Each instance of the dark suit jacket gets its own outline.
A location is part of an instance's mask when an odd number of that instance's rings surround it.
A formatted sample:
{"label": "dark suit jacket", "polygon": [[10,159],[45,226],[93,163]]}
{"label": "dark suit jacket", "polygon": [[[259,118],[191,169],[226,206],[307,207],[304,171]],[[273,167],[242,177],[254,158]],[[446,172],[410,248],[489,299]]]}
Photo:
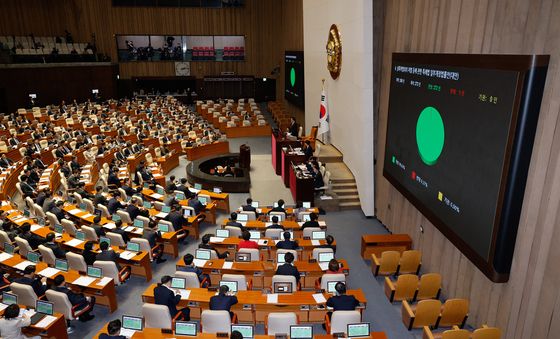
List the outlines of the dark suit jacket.
{"label": "dark suit jacket", "polygon": [[90,227],[94,229],[98,237],[103,236],[105,235],[105,231],[103,227],[99,225],[95,224],[92,224]]}
{"label": "dark suit jacket", "polygon": [[14,282],[31,286],[38,297],[44,295],[46,290],[46,286],[44,286],[41,282],[40,277],[33,279],[23,276],[19,278],[14,280]]}
{"label": "dark suit jacket", "polygon": [[268,213],[270,214],[270,212],[281,212],[286,213],[286,211],[283,207],[277,206],[279,207],[275,207],[271,209]]}
{"label": "dark suit jacket", "polygon": [[280,229],[284,230],[284,227],[282,225],[278,224],[273,224],[269,226],[268,225],[267,229]]}
{"label": "dark suit jacket", "polygon": [[42,238],[36,235],[29,232],[30,233],[27,233],[20,235],[20,237],[28,241],[29,244],[32,249],[37,249],[38,245],[45,243],[45,240]]}
{"label": "dark suit jacket", "polygon": [[129,238],[125,230],[120,228],[116,228],[110,231],[113,233],[120,234],[123,239],[123,240],[126,244],[129,240]]}
{"label": "dark suit jacket", "polygon": [[279,249],[296,250],[298,247],[298,243],[295,241],[290,241],[292,240],[287,241],[285,240],[281,240],[283,241],[279,241],[276,245],[276,248]]}
{"label": "dark suit jacket", "polygon": [[96,253],[92,251],[85,251],[85,249],[82,255],[84,257],[84,261],[85,261],[87,265],[93,265],[97,258],[97,253]]}
{"label": "dark suit jacket", "polygon": [[242,208],[243,211],[251,211],[257,213],[257,209],[251,205],[243,205]]}
{"label": "dark suit jacket", "polygon": [[205,207],[198,199],[190,199],[187,205],[193,208],[194,208],[196,214],[198,215]]}
{"label": "dark suit jacket", "polygon": [[127,339],[127,337],[120,335],[110,335],[105,333],[101,333],[98,338],[101,339]]}
{"label": "dark suit jacket", "polygon": [[326,305],[329,307],[333,307],[334,311],[343,310],[355,310],[355,308],[359,305],[359,301],[353,296],[349,295],[342,295],[338,296],[333,296],[328,299]]}
{"label": "dark suit jacket", "polygon": [[115,198],[111,198],[108,202],[107,207],[110,214],[112,214],[116,213],[116,211],[120,209],[124,209],[126,206],[122,204]]}
{"label": "dark suit jacket", "polygon": [[129,214],[130,217],[133,221],[139,214],[140,216],[140,209],[136,206],[132,204],[129,204],[126,208],[126,210]]}
{"label": "dark suit jacket", "polygon": [[232,306],[238,303],[237,297],[235,296],[219,295],[215,295],[210,298],[210,302],[209,304],[210,310],[223,310],[230,311],[231,307]]}
{"label": "dark suit jacket", "polygon": [[295,123],[289,127],[289,132],[292,136],[297,137],[298,137],[299,129],[299,125],[296,123]]}
{"label": "dark suit jacket", "polygon": [[119,256],[118,254],[111,250],[105,250],[98,254],[96,260],[99,261],[110,261],[115,262],[116,265],[118,270],[120,271],[120,266],[118,262]]}
{"label": "dark suit jacket", "polygon": [[285,263],[278,267],[275,274],[278,275],[290,275],[295,277],[297,282],[299,282],[300,278],[300,274],[297,268],[291,264]]}
{"label": "dark suit jacket", "polygon": [[187,225],[188,223],[187,219],[185,219],[183,215],[178,211],[172,211],[166,216],[165,220],[166,220],[172,223],[175,231],[178,231],[182,229],[183,225]]}
{"label": "dark suit jacket", "polygon": [[313,221],[309,220],[311,221],[307,221],[301,226],[301,230],[302,229],[310,227],[314,227],[319,228],[320,226],[318,222],[317,221]]}
{"label": "dark suit jacket", "polygon": [[68,297],[70,302],[73,306],[80,305],[86,306],[88,303],[84,295],[80,293],[75,293],[65,286],[61,286],[63,287],[55,287],[54,289],[55,291],[65,293]]}
{"label": "dark suit jacket", "polygon": [[175,295],[175,293],[165,286],[158,286],[154,288],[154,296],[155,304],[167,306],[169,310],[171,317],[175,317],[178,312],[177,308],[177,304],[181,301],[181,295]]}
{"label": "dark suit jacket", "polygon": [[56,244],[51,242],[48,242],[44,244],[44,246],[51,249],[56,257],[56,258],[61,259],[65,259],[66,255],[66,252]]}
{"label": "dark suit jacket", "polygon": [[97,204],[101,204],[107,206],[108,201],[107,200],[101,193],[97,193],[94,197],[93,203],[95,207]]}
{"label": "dark suit jacket", "polygon": [[116,173],[111,173],[108,178],[108,185],[114,185],[118,187],[122,186],[121,185],[121,183]]}

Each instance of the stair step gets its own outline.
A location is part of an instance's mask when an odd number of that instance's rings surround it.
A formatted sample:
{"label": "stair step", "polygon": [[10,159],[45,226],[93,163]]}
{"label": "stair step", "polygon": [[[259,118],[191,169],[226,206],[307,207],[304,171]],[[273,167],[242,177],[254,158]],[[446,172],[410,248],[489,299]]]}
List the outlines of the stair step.
{"label": "stair step", "polygon": [[339,196],[344,196],[357,195],[357,189],[342,189],[332,188],[332,191],[336,193]]}
{"label": "stair step", "polygon": [[332,184],[343,184],[341,183],[348,184],[355,184],[355,179],[351,178],[333,178],[331,172],[331,177],[330,179]]}
{"label": "stair step", "polygon": [[361,209],[361,207],[360,203],[352,202],[350,203],[343,202],[339,203],[339,209],[342,210],[352,210]]}
{"label": "stair step", "polygon": [[343,158],[342,156],[319,156],[317,160],[322,163],[335,163],[342,162]]}
{"label": "stair step", "polygon": [[340,203],[355,202],[359,203],[359,196],[357,195],[344,195],[338,197]]}
{"label": "stair step", "polygon": [[354,183],[335,183],[331,182],[331,186],[333,190],[346,189],[352,189],[357,190],[357,185]]}

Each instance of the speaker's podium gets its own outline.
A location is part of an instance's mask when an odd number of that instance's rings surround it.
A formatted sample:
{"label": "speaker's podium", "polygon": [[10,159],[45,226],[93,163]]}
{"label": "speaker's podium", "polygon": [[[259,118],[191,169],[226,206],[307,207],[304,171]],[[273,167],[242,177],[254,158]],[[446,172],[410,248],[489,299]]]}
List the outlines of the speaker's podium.
{"label": "speaker's podium", "polygon": [[240,168],[250,169],[251,157],[251,153],[250,148],[247,144],[243,144],[240,146],[239,159],[239,164]]}
{"label": "speaker's podium", "polygon": [[271,135],[271,143],[272,161],[272,165],[277,175],[282,175],[282,149],[289,146],[296,147],[301,143],[296,140],[289,140],[282,134],[280,130],[275,129]]}

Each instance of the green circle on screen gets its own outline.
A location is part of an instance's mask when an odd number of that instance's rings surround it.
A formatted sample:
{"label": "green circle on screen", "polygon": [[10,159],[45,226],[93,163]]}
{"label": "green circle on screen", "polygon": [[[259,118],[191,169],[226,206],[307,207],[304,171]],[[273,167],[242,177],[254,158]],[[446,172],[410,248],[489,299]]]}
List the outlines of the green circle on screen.
{"label": "green circle on screen", "polygon": [[291,68],[290,73],[290,82],[292,87],[294,87],[296,80],[296,72],[294,68]]}
{"label": "green circle on screen", "polygon": [[438,110],[434,107],[428,106],[422,110],[418,119],[416,127],[416,140],[421,160],[427,165],[433,166],[436,163],[442,152],[445,139],[445,132],[442,118]]}

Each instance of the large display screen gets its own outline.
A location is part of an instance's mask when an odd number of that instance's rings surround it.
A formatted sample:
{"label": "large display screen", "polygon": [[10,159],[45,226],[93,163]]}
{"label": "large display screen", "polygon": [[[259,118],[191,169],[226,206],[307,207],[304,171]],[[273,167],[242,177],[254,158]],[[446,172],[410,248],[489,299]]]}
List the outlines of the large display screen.
{"label": "large display screen", "polygon": [[285,63],[284,67],[285,71],[285,99],[297,106],[304,109],[305,103],[304,90],[305,86],[304,81],[304,56],[303,51],[285,51]]}
{"label": "large display screen", "polygon": [[[547,57],[415,54],[394,54],[393,58],[384,167],[384,175],[435,225],[493,281],[506,281],[510,269],[523,195],[546,73]],[[529,67],[534,59],[540,67]]]}

